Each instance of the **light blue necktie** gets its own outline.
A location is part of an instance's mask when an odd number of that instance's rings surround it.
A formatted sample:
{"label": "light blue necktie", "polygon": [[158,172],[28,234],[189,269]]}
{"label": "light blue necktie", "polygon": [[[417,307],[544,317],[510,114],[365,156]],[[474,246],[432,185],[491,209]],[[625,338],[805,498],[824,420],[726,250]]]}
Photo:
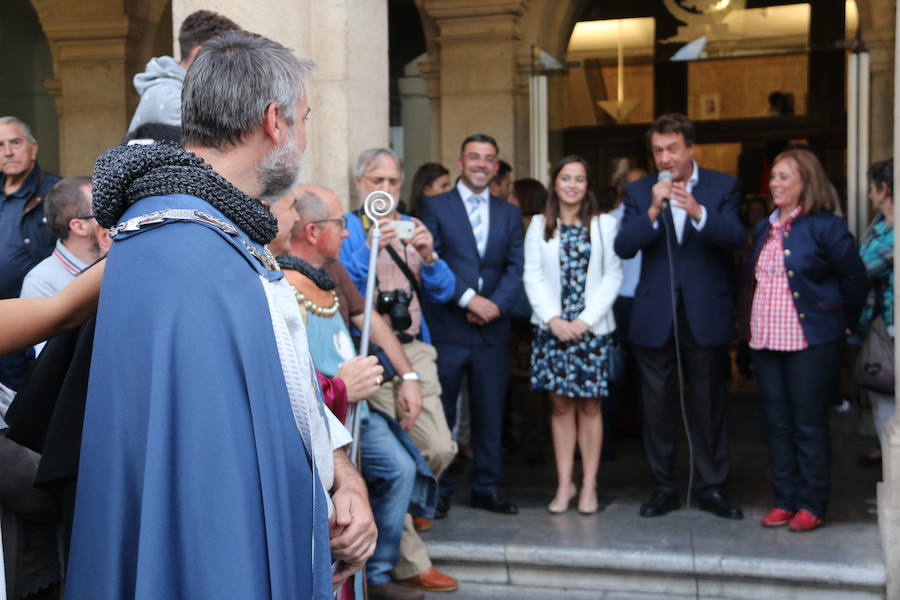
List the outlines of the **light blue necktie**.
{"label": "light blue necktie", "polygon": [[480,206],[482,202],[482,198],[476,195],[472,195],[469,199],[469,204],[468,215],[472,229],[479,255],[483,258],[486,244],[486,229],[484,221],[481,216]]}

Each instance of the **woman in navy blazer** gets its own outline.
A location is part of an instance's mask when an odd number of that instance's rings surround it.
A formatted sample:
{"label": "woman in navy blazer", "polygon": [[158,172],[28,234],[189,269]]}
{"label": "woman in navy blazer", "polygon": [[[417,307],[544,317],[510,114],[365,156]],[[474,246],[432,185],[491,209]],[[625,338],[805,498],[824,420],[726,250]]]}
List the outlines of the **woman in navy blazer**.
{"label": "woman in navy blazer", "polygon": [[607,375],[609,335],[616,329],[612,309],[622,280],[621,263],[613,248],[618,222],[609,215],[597,215],[597,201],[589,185],[587,162],[580,157],[570,156],[561,160],[552,172],[550,195],[543,215],[535,215],[529,226],[525,240],[524,284],[533,312],[532,321],[536,326],[531,363],[532,388],[547,390],[552,404],[551,426],[558,481],[557,493],[547,508],[552,513],[564,513],[577,492],[572,477],[576,442],[582,455],[582,488],[578,503],[579,512],[590,515],[598,510],[596,485],[603,431],[600,398],[608,395]]}
{"label": "woman in navy blazer", "polygon": [[752,261],[754,287],[750,323],[750,341],[766,424],[774,502],[774,508],[761,521],[761,525],[773,527],[787,524],[792,531],[808,531],[821,526],[827,506],[830,486],[830,436],[828,426],[828,400],[839,386],[840,363],[845,335],[858,320],[866,293],[865,270],[845,221],[832,213],[834,205],[828,180],[818,159],[808,150],[790,149],[777,156],[771,171],[770,192],[776,210],[755,228]]}

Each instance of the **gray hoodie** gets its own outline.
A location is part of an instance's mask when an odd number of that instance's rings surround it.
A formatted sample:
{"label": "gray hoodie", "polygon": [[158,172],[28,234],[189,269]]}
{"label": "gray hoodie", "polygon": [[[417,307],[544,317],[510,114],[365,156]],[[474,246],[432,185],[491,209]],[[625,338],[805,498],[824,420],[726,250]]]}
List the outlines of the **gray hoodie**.
{"label": "gray hoodie", "polygon": [[129,126],[128,131],[132,132],[141,125],[147,123],[159,123],[181,127],[181,91],[186,71],[172,57],[163,56],[149,60],[144,72],[136,75],[133,80],[134,87],[141,96],[139,104]]}

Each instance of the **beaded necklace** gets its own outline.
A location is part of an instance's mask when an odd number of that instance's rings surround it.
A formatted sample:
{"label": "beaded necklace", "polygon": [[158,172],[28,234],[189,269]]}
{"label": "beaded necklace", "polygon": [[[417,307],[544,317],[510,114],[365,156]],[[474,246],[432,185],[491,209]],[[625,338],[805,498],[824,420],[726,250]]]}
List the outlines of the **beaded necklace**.
{"label": "beaded necklace", "polygon": [[325,318],[331,318],[338,312],[340,305],[339,299],[335,290],[331,290],[333,301],[331,307],[322,307],[316,304],[310,299],[305,296],[300,290],[295,287],[294,293],[298,303],[308,311],[318,316]]}

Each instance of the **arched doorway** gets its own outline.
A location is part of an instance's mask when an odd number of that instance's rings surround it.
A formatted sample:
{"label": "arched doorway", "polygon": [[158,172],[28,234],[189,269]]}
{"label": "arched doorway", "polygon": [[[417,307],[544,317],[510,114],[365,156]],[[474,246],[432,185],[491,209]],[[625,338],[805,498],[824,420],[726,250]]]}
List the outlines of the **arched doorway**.
{"label": "arched doorway", "polygon": [[53,98],[44,83],[54,78],[52,57],[48,40],[43,31],[36,12],[28,0],[8,0],[4,4],[0,21],[0,52],[4,57],[0,69],[0,115],[13,115],[27,123],[40,144],[39,161],[47,171],[59,172],[59,133],[57,113]]}
{"label": "arched doorway", "polygon": [[[587,3],[578,18],[566,54],[568,72],[557,81],[555,102],[551,102],[551,129],[563,134],[562,151],[589,155],[598,172],[598,179],[607,184],[619,157],[648,167],[641,134],[654,117],[667,112],[683,112],[698,124],[699,155],[707,166],[730,173],[740,179],[748,195],[767,193],[767,165],[776,150],[791,142],[808,145],[818,154],[843,197],[845,190],[846,106],[845,101],[846,41],[855,38],[859,20],[856,2],[779,2],[740,2],[731,4],[748,7],[725,14],[689,17],[678,2]],[[778,99],[770,106],[769,95]]]}

